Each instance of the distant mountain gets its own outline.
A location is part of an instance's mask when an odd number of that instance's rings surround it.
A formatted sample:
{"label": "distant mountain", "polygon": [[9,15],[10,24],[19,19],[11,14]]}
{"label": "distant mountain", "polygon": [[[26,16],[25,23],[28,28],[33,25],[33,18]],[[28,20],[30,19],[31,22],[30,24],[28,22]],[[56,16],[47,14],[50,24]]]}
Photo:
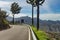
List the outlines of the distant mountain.
{"label": "distant mountain", "polygon": [[14,18],[10,17],[5,18],[9,21],[13,21],[11,20]]}
{"label": "distant mountain", "polygon": [[[60,21],[56,21],[48,20],[49,21],[45,20],[39,20],[40,22],[39,21],[40,25],[40,30],[46,31],[48,32],[52,31],[50,32],[60,32]],[[19,21],[21,24],[21,19],[25,20],[24,21],[24,23],[29,24],[31,25],[32,21],[31,23],[32,19],[30,17],[26,16],[18,18],[15,18],[15,21]],[[36,27],[37,23],[36,25],[37,21],[37,18],[34,18],[34,24]],[[8,21],[12,21],[13,18],[12,17],[8,17],[7,19]]]}
{"label": "distant mountain", "polygon": [[[31,24],[31,18],[27,16],[23,16],[25,17],[14,18],[15,23],[17,21],[19,21],[21,24],[21,19],[24,19],[24,23],[29,24]],[[12,17],[8,17],[6,18],[8,21],[12,21],[14,19]]]}

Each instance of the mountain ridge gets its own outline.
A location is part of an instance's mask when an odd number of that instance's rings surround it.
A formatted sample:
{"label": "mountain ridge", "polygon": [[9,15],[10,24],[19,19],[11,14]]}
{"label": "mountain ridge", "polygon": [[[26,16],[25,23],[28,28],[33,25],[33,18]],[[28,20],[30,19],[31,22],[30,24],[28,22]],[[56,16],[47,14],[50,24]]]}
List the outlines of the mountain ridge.
{"label": "mountain ridge", "polygon": [[[48,31],[56,32],[60,32],[60,21],[56,21],[48,20],[40,20],[42,19],[38,20],[41,22],[38,23],[40,23],[39,27],[40,25],[39,29],[45,31],[49,32]],[[31,25],[32,21],[31,23],[32,20],[31,17],[26,16],[22,17],[13,19],[16,21],[20,21],[21,24],[21,19],[24,19],[24,23],[29,24]],[[38,25],[37,24],[37,18],[33,18],[34,20],[34,26]],[[11,18],[8,17],[7,19],[8,21],[12,21],[13,18],[9,17]]]}

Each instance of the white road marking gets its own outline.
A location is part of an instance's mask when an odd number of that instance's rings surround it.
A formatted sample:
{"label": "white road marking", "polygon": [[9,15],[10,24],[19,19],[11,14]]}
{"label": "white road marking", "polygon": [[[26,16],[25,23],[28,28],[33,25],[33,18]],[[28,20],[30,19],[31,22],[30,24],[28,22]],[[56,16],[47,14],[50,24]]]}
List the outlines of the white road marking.
{"label": "white road marking", "polygon": [[31,37],[30,34],[30,28],[29,31],[29,40],[31,40],[30,37]]}

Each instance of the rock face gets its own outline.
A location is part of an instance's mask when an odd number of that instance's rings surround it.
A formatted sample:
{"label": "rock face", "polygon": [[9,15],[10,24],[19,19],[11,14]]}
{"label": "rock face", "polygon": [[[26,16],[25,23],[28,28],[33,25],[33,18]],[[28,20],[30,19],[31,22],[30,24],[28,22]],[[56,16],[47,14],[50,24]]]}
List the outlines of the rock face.
{"label": "rock face", "polygon": [[40,22],[40,30],[42,27],[42,29],[47,31],[48,32],[60,32],[60,22],[56,21],[44,21]]}
{"label": "rock face", "polygon": [[[60,32],[60,21],[55,21],[47,20],[49,21],[45,20],[40,20],[39,24],[40,22],[40,30],[46,31],[49,32]],[[25,24],[30,24],[31,26],[31,21],[32,21],[30,17],[26,16],[25,17],[15,18],[15,23],[17,20],[20,24],[22,19],[23,19]],[[34,24],[36,27],[37,19],[37,18],[34,18]],[[11,19],[13,18],[9,18]],[[9,20],[11,21],[13,20]]]}

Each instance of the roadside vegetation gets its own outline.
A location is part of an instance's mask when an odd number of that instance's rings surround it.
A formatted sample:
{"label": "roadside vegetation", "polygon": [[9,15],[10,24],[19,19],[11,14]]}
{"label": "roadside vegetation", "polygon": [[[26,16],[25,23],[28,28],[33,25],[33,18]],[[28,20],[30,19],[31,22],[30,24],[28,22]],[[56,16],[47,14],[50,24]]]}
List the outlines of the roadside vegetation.
{"label": "roadside vegetation", "polygon": [[8,21],[6,19],[7,15],[6,14],[7,12],[3,10],[0,9],[0,30],[2,30],[10,28]]}
{"label": "roadside vegetation", "polygon": [[47,34],[48,33],[43,32],[45,31],[38,30],[33,26],[32,25],[32,30],[33,30],[38,40],[49,40],[49,38]]}

